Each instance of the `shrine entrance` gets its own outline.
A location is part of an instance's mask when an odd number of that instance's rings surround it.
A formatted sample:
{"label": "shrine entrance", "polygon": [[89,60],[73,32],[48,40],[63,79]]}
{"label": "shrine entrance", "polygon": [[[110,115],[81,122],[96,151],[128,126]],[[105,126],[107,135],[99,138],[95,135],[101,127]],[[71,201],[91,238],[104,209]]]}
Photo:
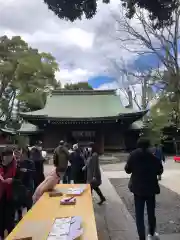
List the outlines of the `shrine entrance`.
{"label": "shrine entrance", "polygon": [[91,142],[95,142],[96,140],[96,132],[94,131],[83,131],[75,130],[70,133],[68,138],[69,142],[71,142],[73,144],[78,142],[81,145],[86,146]]}

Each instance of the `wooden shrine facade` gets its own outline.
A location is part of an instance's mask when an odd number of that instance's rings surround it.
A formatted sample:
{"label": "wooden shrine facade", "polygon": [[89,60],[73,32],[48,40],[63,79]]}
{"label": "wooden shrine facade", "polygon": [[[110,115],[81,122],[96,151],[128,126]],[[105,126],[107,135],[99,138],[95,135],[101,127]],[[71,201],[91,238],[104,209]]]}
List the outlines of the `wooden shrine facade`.
{"label": "wooden shrine facade", "polygon": [[37,126],[41,132],[41,139],[45,149],[53,150],[58,144],[61,139],[71,144],[78,143],[81,145],[86,146],[91,142],[95,142],[100,153],[107,151],[118,150],[116,151],[131,149],[135,147],[138,136],[137,132],[129,130],[132,123],[142,118],[145,112],[136,112],[130,109],[125,109],[121,104],[119,96],[115,95],[114,91],[57,91],[52,93],[52,95],[47,101],[45,108],[41,110],[29,113],[22,113],[23,118],[27,121]]}

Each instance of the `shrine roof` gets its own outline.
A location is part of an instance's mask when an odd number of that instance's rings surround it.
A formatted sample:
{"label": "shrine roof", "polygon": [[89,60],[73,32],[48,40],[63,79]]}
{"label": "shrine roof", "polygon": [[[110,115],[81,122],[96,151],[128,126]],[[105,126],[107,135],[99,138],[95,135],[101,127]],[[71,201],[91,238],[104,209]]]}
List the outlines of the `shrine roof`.
{"label": "shrine roof", "polygon": [[46,105],[43,109],[31,112],[21,113],[22,117],[28,120],[30,118],[46,119],[73,120],[78,120],[82,119],[84,120],[101,119],[117,118],[120,116],[133,115],[138,113],[132,109],[125,108],[122,104],[119,97],[114,90],[106,90],[102,91],[92,90],[80,90],[76,91],[70,90],[59,90],[57,91],[53,91],[51,95],[47,99]]}

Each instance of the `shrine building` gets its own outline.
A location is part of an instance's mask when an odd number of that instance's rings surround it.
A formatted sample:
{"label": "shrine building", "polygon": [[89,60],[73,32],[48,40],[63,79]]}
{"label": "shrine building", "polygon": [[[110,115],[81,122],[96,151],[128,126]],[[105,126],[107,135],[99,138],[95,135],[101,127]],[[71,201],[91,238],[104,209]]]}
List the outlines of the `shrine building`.
{"label": "shrine building", "polygon": [[137,140],[139,136],[139,132],[134,128],[134,124],[143,117],[146,112],[144,111],[136,111],[131,108],[127,108],[123,106],[120,100],[120,96],[118,96],[114,90],[105,90],[101,91],[93,90],[80,90],[76,91],[70,90],[57,90],[52,92],[50,96],[48,96],[45,107],[43,109],[31,112],[27,112],[21,113],[21,115],[25,121],[30,123],[36,126],[38,130],[37,132],[39,140],[43,141],[43,147],[48,150],[53,150],[58,144],[61,139],[71,144],[78,143],[81,145],[86,146],[90,142],[94,142],[98,145],[99,153],[106,151],[124,151],[133,149],[136,145]]}

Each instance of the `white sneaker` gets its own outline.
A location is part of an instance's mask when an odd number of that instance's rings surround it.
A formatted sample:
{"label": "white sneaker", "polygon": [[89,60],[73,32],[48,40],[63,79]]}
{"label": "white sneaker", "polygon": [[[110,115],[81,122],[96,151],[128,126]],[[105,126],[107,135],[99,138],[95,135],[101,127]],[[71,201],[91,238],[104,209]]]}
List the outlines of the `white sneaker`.
{"label": "white sneaker", "polygon": [[154,240],[160,240],[160,237],[158,233],[156,231],[154,235]]}
{"label": "white sneaker", "polygon": [[160,240],[159,234],[155,232],[154,236],[153,236],[149,234],[147,240]]}

